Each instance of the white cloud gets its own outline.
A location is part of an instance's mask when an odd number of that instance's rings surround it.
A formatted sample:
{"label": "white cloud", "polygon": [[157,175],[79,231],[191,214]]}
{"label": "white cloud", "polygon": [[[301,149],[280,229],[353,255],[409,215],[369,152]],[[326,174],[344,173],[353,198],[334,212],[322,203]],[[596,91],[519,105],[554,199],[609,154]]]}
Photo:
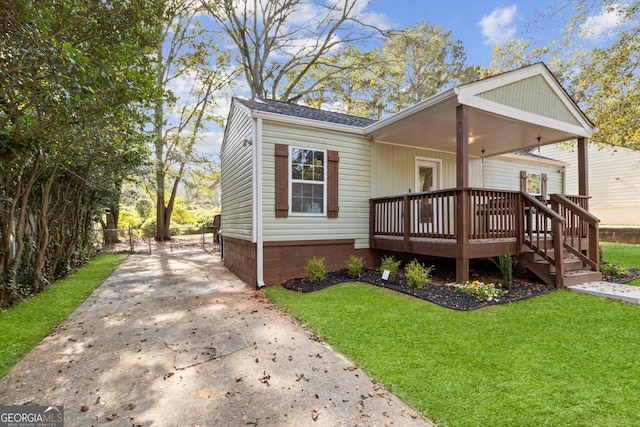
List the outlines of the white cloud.
{"label": "white cloud", "polygon": [[502,43],[512,38],[516,33],[516,27],[514,23],[516,17],[517,7],[515,4],[509,6],[495,9],[488,15],[483,15],[482,19],[476,24],[481,28],[481,33],[485,39],[485,44],[490,45],[494,45]]}
{"label": "white cloud", "polygon": [[222,130],[216,130],[203,133],[200,135],[201,139],[197,145],[197,152],[204,155],[211,156],[218,161],[220,155],[220,151],[224,134]]}
{"label": "white cloud", "polygon": [[601,14],[593,16],[587,17],[584,23],[580,27],[580,32],[583,37],[591,39],[597,38],[603,35],[609,35],[617,27],[623,24],[625,17],[624,6],[618,3],[603,7]]}

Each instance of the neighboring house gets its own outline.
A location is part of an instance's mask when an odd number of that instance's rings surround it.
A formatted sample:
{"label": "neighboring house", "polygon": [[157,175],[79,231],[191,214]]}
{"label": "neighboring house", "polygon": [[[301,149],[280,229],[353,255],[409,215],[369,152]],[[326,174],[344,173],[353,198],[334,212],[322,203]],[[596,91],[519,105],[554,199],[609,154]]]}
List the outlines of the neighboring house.
{"label": "neighboring house", "polygon": [[549,200],[549,194],[564,194],[563,187],[565,180],[564,174],[567,163],[545,156],[537,155],[537,149],[532,152],[521,151],[496,156],[481,160],[483,176],[480,186],[488,188],[518,191],[523,190],[536,197],[545,200]]}
{"label": "neighboring house", "polygon": [[[590,143],[589,148],[589,159],[588,163],[589,175],[589,210],[601,220],[601,226],[640,227],[640,151],[608,145]],[[577,179],[578,170],[576,149],[575,144],[560,144],[541,147],[541,154],[567,163],[565,185],[563,192],[569,194],[578,194]]]}
{"label": "neighboring house", "polygon": [[[595,128],[543,64],[537,64],[473,83],[457,86],[381,121],[377,121],[264,99],[233,99],[221,151],[222,227],[224,264],[245,281],[260,286],[306,275],[307,261],[314,256],[324,257],[328,271],[344,268],[349,254],[365,257],[369,266],[377,267],[381,254],[393,253],[405,257],[440,257],[456,259],[456,281],[468,280],[470,259],[501,255],[509,250],[544,280],[560,286],[599,278],[597,220],[583,208],[586,194],[586,168],[579,169],[580,193],[571,199],[560,196],[562,163],[526,154],[508,154],[575,138],[583,148]],[[578,261],[568,264],[553,254],[570,252]],[[577,268],[588,271],[568,275],[564,271]],[[580,153],[586,160],[586,150],[581,148]]]}

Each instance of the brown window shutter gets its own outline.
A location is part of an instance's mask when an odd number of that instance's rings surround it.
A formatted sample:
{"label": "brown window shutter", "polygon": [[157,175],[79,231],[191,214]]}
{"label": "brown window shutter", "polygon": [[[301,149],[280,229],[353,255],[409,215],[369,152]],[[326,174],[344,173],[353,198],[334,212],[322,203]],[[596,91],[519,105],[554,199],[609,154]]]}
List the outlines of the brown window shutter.
{"label": "brown window shutter", "polygon": [[288,172],[289,152],[288,145],[282,144],[275,144],[275,188],[276,218],[284,218],[288,217],[289,206],[288,205],[288,195],[289,181]]}
{"label": "brown window shutter", "polygon": [[328,151],[327,188],[327,218],[338,218],[339,206],[338,194],[339,186],[339,175],[338,177],[339,169],[338,167],[339,163],[339,155],[337,151]]}

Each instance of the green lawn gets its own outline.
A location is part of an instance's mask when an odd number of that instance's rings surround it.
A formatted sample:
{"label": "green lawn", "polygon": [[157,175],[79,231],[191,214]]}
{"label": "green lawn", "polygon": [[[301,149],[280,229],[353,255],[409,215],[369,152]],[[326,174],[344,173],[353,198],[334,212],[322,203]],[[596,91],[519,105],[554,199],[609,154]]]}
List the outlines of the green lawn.
{"label": "green lawn", "polygon": [[462,312],[443,308],[418,299],[366,284],[351,283],[333,286],[322,291],[302,294],[277,287],[266,288],[264,292],[309,327],[319,336],[408,403],[440,426],[637,426],[640,415],[640,306],[561,290],[521,302]]}
{"label": "green lawn", "polygon": [[129,255],[123,254],[104,254],[96,257],[88,264],[72,275],[53,284],[41,293],[14,307],[0,312],[0,378],[4,377],[8,371],[80,305]]}
{"label": "green lawn", "polygon": [[[617,266],[640,268],[640,245],[636,245],[620,243],[616,243],[602,242],[602,253],[604,261]],[[630,284],[640,286],[640,278],[629,283]]]}

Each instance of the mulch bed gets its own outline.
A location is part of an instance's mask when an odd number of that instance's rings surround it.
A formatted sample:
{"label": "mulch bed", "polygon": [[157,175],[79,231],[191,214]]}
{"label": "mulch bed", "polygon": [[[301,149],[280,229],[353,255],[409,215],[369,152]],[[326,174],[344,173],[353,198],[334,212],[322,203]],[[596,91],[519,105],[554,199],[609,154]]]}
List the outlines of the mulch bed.
{"label": "mulch bed", "polygon": [[627,274],[625,275],[611,275],[603,274],[603,281],[614,283],[619,283],[624,284],[632,281],[636,279],[640,278],[640,269],[634,268],[628,267],[630,268],[626,268]]}
{"label": "mulch bed", "polygon": [[[328,273],[325,282],[313,284],[306,278],[299,278],[286,281],[281,285],[288,289],[304,292],[317,291],[339,283],[348,282],[364,282],[389,289],[429,301],[438,305],[457,310],[472,310],[491,305],[508,303],[555,291],[555,287],[543,283],[525,269],[517,267],[514,272],[514,280],[507,294],[498,301],[485,301],[475,296],[457,291],[452,283],[455,281],[455,268],[451,262],[436,262],[432,273],[433,277],[429,284],[420,289],[414,289],[409,286],[405,277],[400,274],[394,282],[382,281],[380,272],[375,269],[366,269],[363,275],[358,279],[349,278],[347,269]],[[497,268],[488,260],[472,260],[470,267],[470,280],[479,280],[485,283],[502,283],[502,278]]]}
{"label": "mulch bed", "polygon": [[[328,273],[325,282],[313,284],[306,278],[298,278],[287,281],[282,284],[284,288],[304,292],[317,291],[339,283],[350,282],[363,282],[386,288],[409,295],[449,308],[459,310],[472,310],[492,305],[509,303],[548,293],[557,289],[553,286],[545,284],[524,267],[516,263],[514,267],[514,280],[507,294],[501,297],[499,301],[484,301],[478,297],[460,292],[455,289],[455,266],[453,262],[445,261],[425,262],[427,266],[434,264],[433,276],[429,284],[420,289],[414,289],[409,286],[405,277],[400,273],[394,282],[383,281],[380,272],[376,269],[367,268],[362,276],[358,279],[349,278],[347,269]],[[496,266],[488,259],[470,260],[470,281],[477,280],[482,282],[498,284],[502,283],[502,277]],[[603,281],[614,283],[627,283],[640,277],[640,269],[632,268],[627,268],[627,275],[603,275]]]}

